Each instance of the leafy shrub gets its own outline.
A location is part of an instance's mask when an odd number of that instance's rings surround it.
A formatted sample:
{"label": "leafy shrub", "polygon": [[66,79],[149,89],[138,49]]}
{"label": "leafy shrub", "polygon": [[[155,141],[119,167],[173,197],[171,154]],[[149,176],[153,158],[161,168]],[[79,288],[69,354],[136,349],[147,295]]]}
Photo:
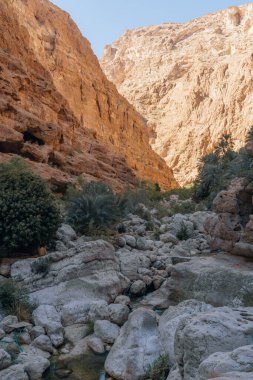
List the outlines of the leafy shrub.
{"label": "leafy shrub", "polygon": [[80,190],[77,190],[74,194],[72,193],[67,203],[67,222],[75,228],[78,232],[82,233],[86,232],[90,233],[95,230],[105,229],[113,225],[125,211],[125,201],[118,196],[114,194],[110,187],[102,183],[96,182],[92,182],[82,185]]}
{"label": "leafy shrub", "polygon": [[187,227],[184,222],[181,222],[180,230],[179,230],[177,234],[177,238],[180,240],[188,240],[190,237],[190,235]]}
{"label": "leafy shrub", "polygon": [[151,221],[151,216],[150,211],[145,208],[145,205],[143,208],[143,206],[139,204],[136,208],[135,211],[136,214],[141,218],[147,221]]}
{"label": "leafy shrub", "polygon": [[145,226],[147,231],[153,231],[155,227],[155,224],[151,221],[146,221]]}
{"label": "leafy shrub", "polygon": [[42,257],[34,261],[31,265],[32,272],[36,274],[40,274],[45,275],[48,273],[51,262],[51,258],[48,256],[44,256],[46,257]]}
{"label": "leafy shrub", "polygon": [[135,189],[126,189],[124,193],[121,195],[121,199],[122,199],[125,205],[126,211],[132,213],[137,211],[139,204],[143,204],[147,207],[151,207],[154,206],[163,199],[163,195],[158,184],[153,184],[150,182],[140,181]]}
{"label": "leafy shrub", "polygon": [[87,330],[86,332],[87,336],[93,334],[94,332],[94,322],[92,321],[88,321],[86,325],[87,325]]}
{"label": "leafy shrub", "polygon": [[6,314],[16,315],[19,320],[29,321],[31,317],[32,312],[35,307],[29,302],[28,297],[22,294],[21,290],[17,284],[11,280],[8,280],[1,285],[0,290],[0,299],[1,305],[3,309]]}
{"label": "leafy shrub", "polygon": [[[233,143],[230,136],[226,134],[222,136],[213,153],[206,155],[201,161],[198,178],[196,179],[194,198],[198,201],[205,200],[207,205],[210,206],[214,198],[217,194],[220,191],[227,188],[230,182],[235,178],[244,178],[249,182],[253,182],[253,157],[243,148],[238,152],[233,152]],[[249,131],[246,140],[248,142],[253,140],[253,126]]]}
{"label": "leafy shrub", "polygon": [[146,379],[149,380],[166,380],[170,370],[168,356],[166,355],[161,355],[153,364],[149,366]]}
{"label": "leafy shrub", "polygon": [[5,253],[36,249],[40,246],[46,246],[50,241],[54,235],[58,227],[60,220],[59,212],[54,197],[47,187],[46,183],[40,178],[32,173],[24,162],[19,159],[12,159],[11,161],[0,164],[0,247]]}
{"label": "leafy shrub", "polygon": [[196,210],[196,205],[194,202],[188,201],[179,202],[177,201],[171,201],[169,207],[169,211],[167,214],[171,215],[170,216],[174,215],[178,213],[183,214],[194,213]]}
{"label": "leafy shrub", "polygon": [[193,186],[189,186],[189,187],[178,188],[167,191],[163,193],[163,198],[167,200],[169,200],[172,195],[177,195],[179,200],[186,200],[192,198],[194,194],[194,188]]}
{"label": "leafy shrub", "polygon": [[158,219],[162,219],[164,217],[169,216],[169,212],[168,207],[162,202],[160,202],[154,205],[155,210],[156,208],[155,217]]}
{"label": "leafy shrub", "polygon": [[160,237],[161,233],[159,228],[157,227],[156,226],[153,232],[153,238],[156,240],[160,240]]}
{"label": "leafy shrub", "polygon": [[221,189],[225,188],[226,184],[226,178],[225,174],[229,167],[231,161],[235,158],[236,154],[233,150],[233,143],[231,139],[230,135],[224,134],[219,141],[213,153],[211,153],[202,158],[199,168],[199,173],[196,182],[195,195],[195,199],[200,200],[210,197],[211,201]]}
{"label": "leafy shrub", "polygon": [[124,233],[126,233],[127,229],[126,231],[126,226],[122,223],[120,223],[117,227],[117,232],[121,234]]}

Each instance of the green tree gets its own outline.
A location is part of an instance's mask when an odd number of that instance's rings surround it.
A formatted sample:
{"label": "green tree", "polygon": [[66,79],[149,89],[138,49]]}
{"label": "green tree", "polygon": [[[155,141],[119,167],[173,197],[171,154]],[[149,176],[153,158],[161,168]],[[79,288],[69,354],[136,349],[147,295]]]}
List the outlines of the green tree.
{"label": "green tree", "polygon": [[72,191],[67,202],[67,222],[71,224],[75,230],[81,233],[90,232],[97,229],[105,229],[113,225],[124,212],[124,205],[125,201],[118,196],[114,194],[111,188],[105,184],[98,182],[90,182],[82,184],[82,185],[80,190]]}
{"label": "green tree", "polygon": [[48,188],[46,183],[39,177],[32,173],[27,165],[20,159],[13,159],[8,162],[0,164],[0,242],[1,252],[15,252],[20,251],[33,250],[41,246],[46,246],[54,236],[59,225],[60,219],[59,211],[57,205],[56,200]]}
{"label": "green tree", "polygon": [[217,192],[226,186],[226,173],[232,160],[236,157],[236,153],[233,150],[233,143],[230,135],[224,134],[220,139],[213,152],[203,157],[200,162],[199,171],[195,186],[195,199],[200,200],[207,198],[213,199]]}

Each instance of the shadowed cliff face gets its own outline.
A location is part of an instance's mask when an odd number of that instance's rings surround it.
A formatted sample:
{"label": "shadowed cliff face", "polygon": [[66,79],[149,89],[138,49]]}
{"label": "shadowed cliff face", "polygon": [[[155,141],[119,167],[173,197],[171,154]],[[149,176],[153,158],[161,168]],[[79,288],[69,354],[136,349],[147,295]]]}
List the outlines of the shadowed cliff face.
{"label": "shadowed cliff face", "polygon": [[200,18],[186,24],[171,23],[128,31],[116,43],[106,47],[101,64],[109,79],[115,83],[118,89],[137,109],[148,121],[152,146],[166,161],[173,170],[176,178],[182,184],[191,182],[196,177],[199,158],[212,150],[222,133],[231,133],[237,149],[243,145],[246,132],[253,123],[253,57],[252,52],[253,42],[253,3],[240,7],[232,7],[226,10]]}
{"label": "shadowed cliff face", "polygon": [[74,176],[83,174],[87,179],[100,179],[110,184],[116,189],[120,189],[135,182],[137,178],[158,182],[165,189],[176,185],[172,172],[165,163],[149,146],[147,130],[144,120],[138,113],[117,91],[114,85],[107,80],[100,67],[97,59],[91,50],[90,45],[67,14],[46,0],[0,0],[0,159],[4,160],[14,153],[25,157],[35,170],[59,189],[63,190],[68,182],[72,181]]}

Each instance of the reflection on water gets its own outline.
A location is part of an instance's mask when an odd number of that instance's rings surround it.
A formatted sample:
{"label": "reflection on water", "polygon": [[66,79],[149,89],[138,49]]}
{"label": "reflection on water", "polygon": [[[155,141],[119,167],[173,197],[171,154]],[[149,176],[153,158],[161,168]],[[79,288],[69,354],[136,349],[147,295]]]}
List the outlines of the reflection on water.
{"label": "reflection on water", "polygon": [[[104,364],[106,355],[100,355],[90,354],[82,356],[77,359],[71,361],[66,364],[64,362],[60,362],[56,360],[52,363],[50,370],[45,374],[44,380],[58,380],[64,378],[67,380],[102,380],[105,378],[103,368],[104,370]],[[67,370],[73,372],[66,377],[64,375],[65,371],[67,375]]]}

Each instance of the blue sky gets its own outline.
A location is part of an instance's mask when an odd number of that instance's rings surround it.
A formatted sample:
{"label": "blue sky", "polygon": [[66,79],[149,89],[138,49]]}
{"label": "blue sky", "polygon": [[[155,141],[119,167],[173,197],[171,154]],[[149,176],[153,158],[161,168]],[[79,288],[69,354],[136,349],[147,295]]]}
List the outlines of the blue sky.
{"label": "blue sky", "polygon": [[90,40],[93,49],[98,57],[101,57],[104,46],[111,43],[120,37],[127,29],[131,29],[143,26],[154,25],[166,22],[185,22],[197,17],[234,5],[243,5],[248,1],[228,0],[135,0],[50,0],[55,4],[69,13],[77,24],[84,36]]}

